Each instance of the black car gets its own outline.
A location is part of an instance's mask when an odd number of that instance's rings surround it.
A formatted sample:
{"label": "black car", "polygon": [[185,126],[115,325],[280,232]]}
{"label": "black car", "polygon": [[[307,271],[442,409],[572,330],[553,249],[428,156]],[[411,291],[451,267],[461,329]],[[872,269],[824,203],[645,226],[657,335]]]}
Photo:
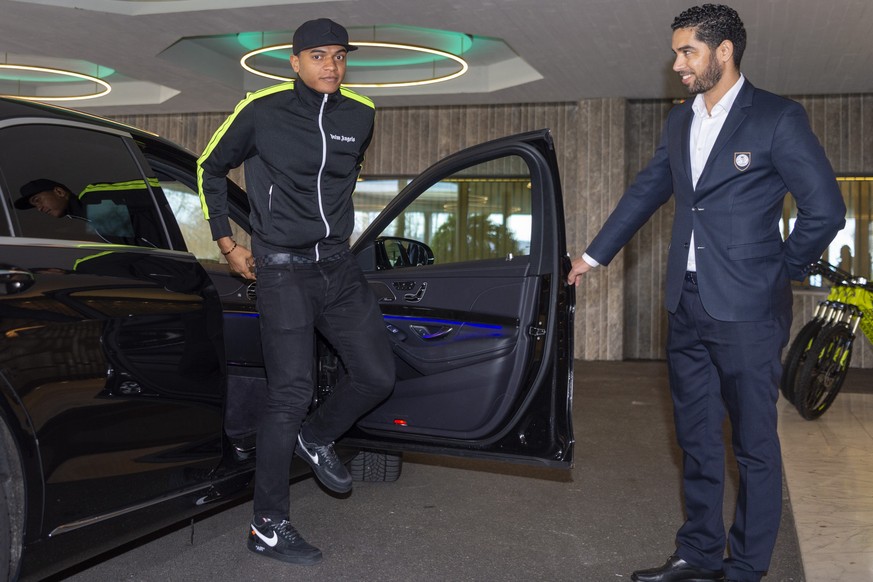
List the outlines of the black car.
{"label": "black car", "polygon": [[[16,100],[0,99],[0,546],[0,579],[42,577],[251,490],[257,408],[265,383],[260,347],[255,283],[236,277],[222,262],[203,219],[196,187],[195,155],[155,135],[82,113]],[[380,302],[397,361],[397,385],[392,396],[360,421],[339,444],[357,456],[352,465],[357,478],[395,478],[399,452],[410,450],[570,467],[573,451],[571,416],[573,291],[564,281],[568,267],[560,183],[550,134],[543,130],[492,141],[448,157],[414,179],[385,206],[378,182],[361,182],[354,200],[369,224],[356,238],[353,249]],[[313,406],[328,397],[344,366],[323,341],[312,356],[318,384]],[[40,201],[67,205],[59,212],[31,205],[21,189],[37,179],[61,200]],[[248,203],[244,191],[230,183],[232,219],[241,238],[248,229]]]}

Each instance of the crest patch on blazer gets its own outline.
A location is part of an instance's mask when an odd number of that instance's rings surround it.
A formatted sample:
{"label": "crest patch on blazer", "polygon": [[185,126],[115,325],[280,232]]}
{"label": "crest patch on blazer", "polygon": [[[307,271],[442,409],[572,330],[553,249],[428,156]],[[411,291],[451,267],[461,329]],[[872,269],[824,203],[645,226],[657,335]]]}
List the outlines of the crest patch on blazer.
{"label": "crest patch on blazer", "polygon": [[742,172],[746,170],[750,167],[751,163],[751,152],[734,152],[734,164],[737,169]]}

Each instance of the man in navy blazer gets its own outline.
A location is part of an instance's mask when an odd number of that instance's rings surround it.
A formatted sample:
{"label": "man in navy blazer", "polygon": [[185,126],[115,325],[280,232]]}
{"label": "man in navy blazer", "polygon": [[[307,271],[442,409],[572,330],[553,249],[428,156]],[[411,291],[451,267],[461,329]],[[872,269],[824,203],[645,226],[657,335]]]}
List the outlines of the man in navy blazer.
{"label": "man in navy blazer", "polygon": [[[677,437],[683,452],[683,485],[686,520],[677,533],[676,550],[663,566],[634,572],[631,579],[640,582],[672,582],[684,580],[760,580],[768,568],[779,525],[782,501],[781,453],[776,429],[780,355],[788,337],[792,313],[791,279],[801,280],[844,224],[845,207],[831,167],[800,104],[755,88],[739,71],[746,40],[744,25],[733,8],[709,4],[684,11],[673,22],[674,69],[693,97],[670,111],[654,158],[631,185],[581,258],[574,260],[567,282],[577,285],[586,271],[609,262],[661,205],[674,198],[675,214],[667,266],[665,305],[668,311],[667,357]],[[722,515],[725,463],[722,428],[725,413],[729,415],[740,480],[735,519],[726,538]],[[797,203],[798,216],[791,234],[783,242],[780,227],[784,198],[789,191]]]}

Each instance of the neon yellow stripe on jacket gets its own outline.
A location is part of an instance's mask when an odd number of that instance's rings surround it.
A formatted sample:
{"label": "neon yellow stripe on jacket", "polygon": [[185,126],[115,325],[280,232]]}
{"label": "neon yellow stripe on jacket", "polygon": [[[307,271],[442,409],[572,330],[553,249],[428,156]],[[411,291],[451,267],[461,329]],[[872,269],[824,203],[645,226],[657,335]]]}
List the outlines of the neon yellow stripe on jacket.
{"label": "neon yellow stripe on jacket", "polygon": [[346,97],[352,99],[361,103],[375,110],[374,102],[369,98],[365,96],[359,94],[345,87],[341,87],[340,90],[341,94]]}
{"label": "neon yellow stripe on jacket", "polygon": [[283,91],[294,89],[294,81],[275,85],[247,94],[246,98],[239,102],[232,113],[222,124],[213,135],[197,162],[197,186],[202,209],[205,217],[209,221],[209,212],[205,200],[203,189],[203,171],[202,164],[210,155],[239,114],[245,107],[259,98],[274,94]]}

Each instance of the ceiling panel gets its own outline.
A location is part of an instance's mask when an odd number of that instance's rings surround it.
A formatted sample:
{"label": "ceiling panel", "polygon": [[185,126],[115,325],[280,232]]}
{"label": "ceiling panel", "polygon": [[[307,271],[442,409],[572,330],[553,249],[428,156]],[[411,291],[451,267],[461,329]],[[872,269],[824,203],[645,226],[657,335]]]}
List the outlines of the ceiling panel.
{"label": "ceiling panel", "polygon": [[[498,73],[519,83],[491,82],[487,70],[470,72],[476,76],[435,86],[433,91],[418,94],[384,95],[375,90],[369,93],[379,106],[552,102],[611,97],[644,98],[682,98],[683,90],[671,70],[670,25],[675,15],[693,3],[673,0],[375,0],[295,2],[255,6],[263,1],[164,0],[147,2],[126,0],[79,0],[80,8],[67,8],[49,4],[77,5],[74,2],[0,0],[0,63],[6,53],[82,60],[115,70],[121,76],[162,89],[163,102],[141,105],[101,105],[99,99],[71,105],[104,114],[167,112],[228,111],[244,96],[245,84],[222,79],[205,60],[202,69],[160,56],[184,37],[226,35],[249,31],[291,30],[310,18],[329,17],[350,27],[398,25],[459,32],[501,40],[530,70],[506,64]],[[781,94],[873,93],[873,1],[860,0],[737,0],[731,2],[744,20],[750,37],[742,69],[754,84]],[[136,15],[91,10],[108,4],[150,4],[149,9],[185,8],[181,11]],[[473,83],[479,89],[467,92],[464,83]],[[209,10],[187,10],[209,4]]]}

